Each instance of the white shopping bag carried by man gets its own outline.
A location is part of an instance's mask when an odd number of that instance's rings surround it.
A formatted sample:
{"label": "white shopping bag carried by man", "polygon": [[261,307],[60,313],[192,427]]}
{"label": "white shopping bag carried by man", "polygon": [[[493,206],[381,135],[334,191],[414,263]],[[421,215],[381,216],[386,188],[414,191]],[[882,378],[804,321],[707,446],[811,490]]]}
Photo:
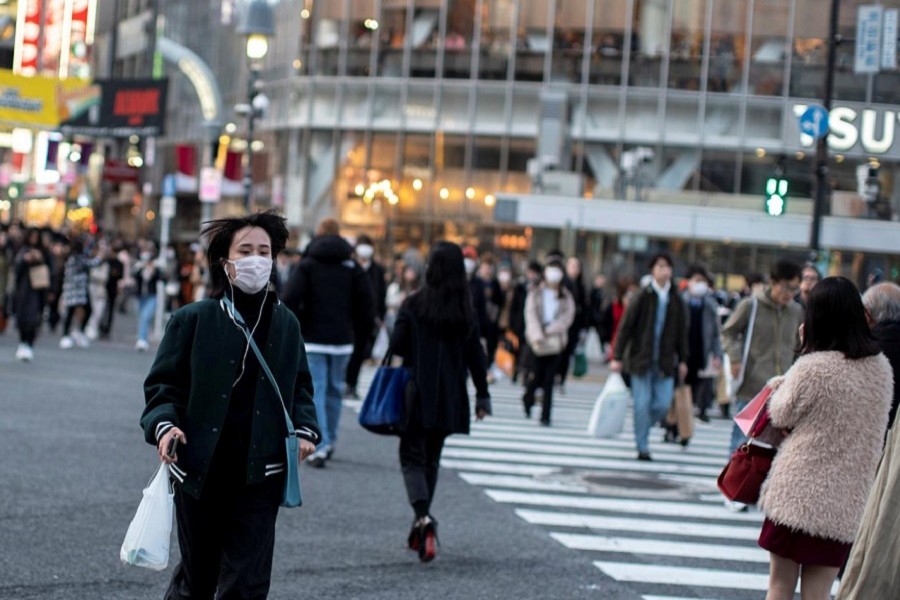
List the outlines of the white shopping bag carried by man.
{"label": "white shopping bag carried by man", "polygon": [[620,374],[612,372],[608,377],[594,406],[588,425],[588,433],[598,438],[609,438],[619,434],[623,430],[629,401],[631,397],[630,392]]}
{"label": "white shopping bag carried by man", "polygon": [[162,462],[153,479],[143,491],[143,498],[127,531],[120,553],[120,559],[127,564],[159,571],[163,570],[168,566],[170,541],[173,519],[173,494],[169,478],[169,467]]}

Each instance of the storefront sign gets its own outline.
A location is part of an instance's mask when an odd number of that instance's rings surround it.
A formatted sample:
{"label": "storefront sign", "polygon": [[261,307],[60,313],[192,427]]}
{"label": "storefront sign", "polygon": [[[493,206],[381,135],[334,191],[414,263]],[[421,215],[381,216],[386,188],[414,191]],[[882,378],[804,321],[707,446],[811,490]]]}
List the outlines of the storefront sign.
{"label": "storefront sign", "polygon": [[54,129],[63,120],[87,110],[99,100],[100,90],[86,82],[75,79],[60,80],[55,78],[42,76],[26,77],[17,75],[10,71],[0,70],[0,123],[7,125],[43,129]]}
{"label": "storefront sign", "polygon": [[222,175],[215,167],[205,167],[201,169],[199,189],[199,200],[202,202],[209,202],[213,203],[219,201],[221,196],[222,180]]}
{"label": "storefront sign", "polygon": [[159,80],[99,80],[95,82],[102,91],[99,105],[75,118],[69,119],[61,123],[60,130],[66,135],[82,135],[112,137],[128,137],[132,135],[147,136],[160,136],[164,134],[164,127],[167,87],[168,79]]}
{"label": "storefront sign", "polygon": [[[858,153],[870,156],[882,156],[900,158],[900,142],[897,138],[896,134],[900,120],[900,112],[892,110],[878,110],[862,106],[856,107],[841,106],[831,109],[829,116],[829,128],[828,145],[831,150],[841,153]],[[801,131],[797,119],[808,110],[808,105],[797,104],[793,106],[793,119],[788,119],[789,131],[788,136],[789,146],[793,147],[798,139],[800,148],[813,147],[815,138]]]}

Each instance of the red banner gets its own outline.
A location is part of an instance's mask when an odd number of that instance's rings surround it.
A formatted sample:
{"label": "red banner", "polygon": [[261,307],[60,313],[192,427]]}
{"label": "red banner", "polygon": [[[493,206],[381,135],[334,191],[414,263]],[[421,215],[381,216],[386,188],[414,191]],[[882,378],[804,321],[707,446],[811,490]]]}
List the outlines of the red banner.
{"label": "red banner", "polygon": [[176,157],[177,171],[185,175],[192,177],[196,176],[196,147],[192,145],[175,145]]}

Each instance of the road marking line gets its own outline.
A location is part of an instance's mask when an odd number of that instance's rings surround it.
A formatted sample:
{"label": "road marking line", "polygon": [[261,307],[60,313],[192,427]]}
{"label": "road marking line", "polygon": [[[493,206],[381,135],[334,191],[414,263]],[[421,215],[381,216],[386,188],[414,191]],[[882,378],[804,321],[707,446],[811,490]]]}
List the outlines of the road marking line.
{"label": "road marking line", "polygon": [[618,512],[637,514],[731,521],[760,522],[763,516],[758,513],[734,513],[727,510],[724,506],[702,505],[684,502],[671,502],[629,498],[593,497],[516,492],[517,491],[486,489],[485,493],[496,502],[509,504]]}
{"label": "road marking line", "polygon": [[516,514],[530,524],[554,527],[586,528],[603,531],[628,531],[638,533],[651,533],[703,538],[718,538],[732,540],[757,541],[760,531],[760,525],[751,526],[726,525],[653,519],[642,517],[620,517],[554,512],[529,509],[516,509]]}
{"label": "road marking line", "polygon": [[674,557],[686,557],[703,559],[724,560],[769,564],[769,554],[759,548],[743,546],[670,541],[659,539],[612,537],[559,533],[550,533],[552,537],[568,548],[580,550]]}
{"label": "road marking line", "polygon": [[[601,561],[595,561],[595,566],[608,575],[619,581],[635,582],[647,584],[659,584],[759,591],[768,591],[769,576],[722,570],[662,566]],[[836,581],[832,588],[832,594],[836,593],[838,585]]]}
{"label": "road marking line", "polygon": [[540,466],[511,464],[507,463],[497,463],[478,461],[461,461],[441,457],[441,467],[456,470],[466,470],[520,475],[541,476],[546,476],[559,472],[558,468]]}
{"label": "road marking line", "polygon": [[473,485],[520,489],[521,490],[584,493],[590,492],[588,486],[560,481],[548,481],[510,475],[500,475],[460,472],[459,476],[468,483]]}
{"label": "road marking line", "polygon": [[563,466],[596,470],[603,469],[631,472],[670,473],[716,477],[721,473],[721,468],[697,466],[659,461],[655,461],[651,463],[631,460],[592,458],[583,458],[553,455],[547,456],[538,454],[524,455],[520,453],[476,450],[454,447],[449,447],[443,452],[444,456],[454,459],[505,462],[520,464]]}

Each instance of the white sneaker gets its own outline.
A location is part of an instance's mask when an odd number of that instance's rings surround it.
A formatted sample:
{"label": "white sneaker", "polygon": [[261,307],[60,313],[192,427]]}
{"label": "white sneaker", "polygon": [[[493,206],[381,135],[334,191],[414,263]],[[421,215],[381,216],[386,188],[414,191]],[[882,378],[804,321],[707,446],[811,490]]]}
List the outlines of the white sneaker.
{"label": "white sneaker", "polygon": [[23,343],[17,347],[16,355],[16,359],[25,362],[29,362],[33,360],[33,352],[32,348],[28,345]]}
{"label": "white sneaker", "polygon": [[60,339],[59,346],[61,349],[65,350],[73,348],[75,344],[72,338],[68,336],[65,336]]}
{"label": "white sneaker", "polygon": [[142,352],[148,351],[150,347],[148,342],[145,340],[138,340],[136,343],[135,348],[137,351]]}
{"label": "white sneaker", "polygon": [[90,348],[90,342],[83,332],[77,331],[72,334],[75,344],[80,348]]}
{"label": "white sneaker", "polygon": [[89,326],[85,332],[86,337],[90,341],[94,341],[98,339],[99,335],[98,330],[94,327]]}

